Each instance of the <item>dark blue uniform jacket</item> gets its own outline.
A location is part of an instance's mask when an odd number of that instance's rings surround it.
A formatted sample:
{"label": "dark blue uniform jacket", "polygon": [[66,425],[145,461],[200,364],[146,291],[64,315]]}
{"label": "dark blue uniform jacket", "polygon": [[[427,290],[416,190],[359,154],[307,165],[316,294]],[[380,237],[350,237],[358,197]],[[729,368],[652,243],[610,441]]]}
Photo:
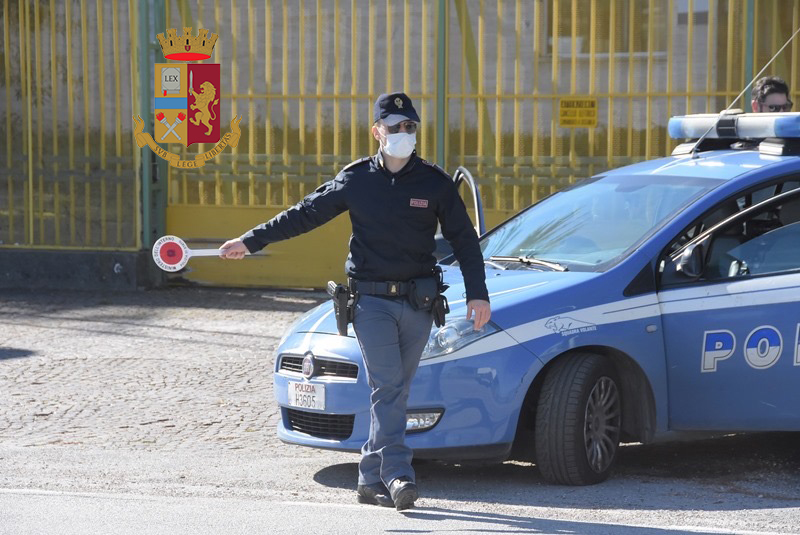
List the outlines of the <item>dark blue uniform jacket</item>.
{"label": "dark blue uniform jacket", "polygon": [[242,239],[251,254],[271,243],[291,238],[316,228],[348,210],[353,228],[345,268],[348,276],[358,280],[375,281],[402,281],[430,275],[436,263],[434,255],[437,223],[441,223],[443,236],[451,243],[465,280],[467,299],[488,299],[483,259],[476,233],[463,202],[451,178],[440,168],[423,160],[414,153],[406,166],[395,175],[385,169],[380,152],[374,156],[361,159],[345,167],[334,179],[323,184],[296,205],[243,235]]}

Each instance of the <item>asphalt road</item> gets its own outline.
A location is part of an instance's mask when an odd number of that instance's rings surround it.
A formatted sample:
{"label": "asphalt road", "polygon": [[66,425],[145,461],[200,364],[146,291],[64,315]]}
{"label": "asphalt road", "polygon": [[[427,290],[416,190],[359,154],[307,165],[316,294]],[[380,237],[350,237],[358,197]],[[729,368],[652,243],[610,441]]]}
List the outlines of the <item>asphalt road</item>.
{"label": "asphalt road", "polygon": [[299,314],[326,298],[321,293],[178,288],[158,291],[115,294],[64,292],[5,292],[0,297],[0,534],[77,533],[149,534],[154,533],[573,533],[577,534],[800,533],[800,433],[760,434],[681,443],[624,446],[613,479],[593,487],[562,487],[545,484],[531,464],[510,462],[488,467],[416,463],[422,496],[416,508],[405,513],[355,503],[356,455],[283,445],[275,437],[278,410],[273,400],[271,378],[273,352],[282,333]]}

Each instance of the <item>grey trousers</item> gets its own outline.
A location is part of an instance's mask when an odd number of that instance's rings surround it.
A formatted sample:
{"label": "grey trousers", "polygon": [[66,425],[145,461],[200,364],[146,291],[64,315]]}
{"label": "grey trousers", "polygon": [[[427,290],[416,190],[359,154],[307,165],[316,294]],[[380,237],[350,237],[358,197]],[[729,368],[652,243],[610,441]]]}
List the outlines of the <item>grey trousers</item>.
{"label": "grey trousers", "polygon": [[413,451],[405,445],[406,411],[410,385],[418,366],[423,349],[428,340],[432,324],[432,313],[428,311],[415,311],[405,298],[386,299],[362,294],[356,305],[353,326],[362,350],[371,392],[370,425],[369,438],[362,448],[358,483],[362,485],[374,484],[382,481],[388,486],[394,479],[405,476],[414,481],[415,475],[411,463]]}

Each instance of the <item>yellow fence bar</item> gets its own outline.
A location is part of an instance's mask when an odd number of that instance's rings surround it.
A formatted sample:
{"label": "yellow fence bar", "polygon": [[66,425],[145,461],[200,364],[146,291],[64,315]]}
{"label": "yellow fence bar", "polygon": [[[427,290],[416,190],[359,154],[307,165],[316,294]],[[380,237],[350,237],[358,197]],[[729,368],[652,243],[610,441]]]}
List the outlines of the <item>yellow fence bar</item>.
{"label": "yellow fence bar", "polygon": [[608,107],[608,126],[607,149],[606,165],[609,167],[613,165],[615,151],[616,127],[614,109],[614,99],[613,95],[615,91],[616,48],[617,10],[617,0],[610,0],[608,36],[609,34],[608,89],[607,105]]}
{"label": "yellow fence bar", "polygon": [[628,31],[629,35],[628,44],[628,69],[627,130],[627,154],[628,158],[632,158],[634,153],[634,148],[633,107],[632,93],[634,92],[635,68],[635,39],[638,26],[637,21],[636,11],[629,6],[629,14]]}
{"label": "yellow fence bar", "polygon": [[[795,93],[795,97],[794,101],[800,106],[798,95],[800,95],[800,69],[797,64],[800,63],[800,41],[796,37],[792,44],[792,56],[793,60],[791,63],[791,82],[790,89],[793,89]],[[793,9],[792,28],[800,28],[800,2],[796,2]]]}
{"label": "yellow fence bar", "polygon": [[[8,0],[4,0],[3,5],[3,29],[4,51],[3,58],[5,78],[5,87],[10,89],[11,85],[10,48],[9,5]],[[6,168],[10,170],[12,163],[12,148],[11,123],[11,113],[5,113],[6,133]],[[6,110],[11,110],[11,91],[5,90],[6,100]],[[12,212],[9,208],[9,227],[13,221]],[[11,176],[9,173],[8,178],[8,187],[11,188]],[[13,196],[9,192],[9,199]]]}
{"label": "yellow fence bar", "polygon": [[[117,161],[115,168],[115,174],[116,178],[115,191],[116,198],[115,213],[116,236],[115,243],[118,246],[122,244],[122,231],[123,225],[122,202],[122,185],[119,179],[122,173],[121,157],[123,153],[122,148],[122,135],[121,78],[120,73],[121,69],[119,47],[113,47],[114,69],[114,77],[115,127],[114,131],[115,137],[115,157]],[[119,9],[118,5],[115,1],[112,5],[112,32],[114,36],[119,35]]]}
{"label": "yellow fence bar", "polygon": [[[271,0],[265,0],[265,28],[264,51],[273,50],[273,29],[272,15],[273,5]],[[270,155],[275,153],[274,146],[273,132],[272,109],[271,102],[266,105],[265,120],[265,142],[266,154]],[[269,88],[273,80],[272,62],[270,57],[270,61],[265,61],[265,87]],[[266,205],[271,206],[273,202],[272,182],[268,182],[266,186]],[[272,176],[272,158],[267,158],[265,167],[267,176]]]}
{"label": "yellow fence bar", "polygon": [[[589,62],[589,82],[588,93],[593,94],[596,90],[596,71],[597,35],[598,17],[596,0],[591,0],[590,5],[590,33],[589,40],[590,44],[589,53],[590,57]],[[589,158],[593,160],[595,155],[596,128],[588,128],[588,142]],[[590,176],[594,174],[595,167],[593,163],[588,168]]]}
{"label": "yellow fence bar", "polygon": [[[410,55],[411,49],[411,39],[403,38],[403,75],[402,90],[407,93],[411,93],[410,67],[411,63]],[[409,36],[411,23],[410,19],[411,13],[409,0],[405,0],[403,7],[403,36]],[[391,92],[395,90],[393,85],[389,83],[387,78],[387,90]],[[390,30],[387,26],[387,35],[392,35]]]}
{"label": "yellow fence bar", "polygon": [[[571,21],[570,44],[571,53],[570,66],[570,94],[575,96],[577,89],[577,53],[578,15],[577,17],[578,7],[577,0],[572,0],[571,5]],[[569,158],[571,171],[576,167],[575,134],[575,128],[569,130]],[[569,183],[574,183],[576,178],[574,174],[570,173],[569,178]]]}
{"label": "yellow fence bar", "polygon": [[[422,94],[427,95],[429,91],[428,81],[429,79],[430,56],[428,34],[429,29],[428,26],[430,15],[428,0],[422,0],[421,5],[421,32],[422,38],[420,44],[420,63],[421,67],[420,86]],[[424,98],[421,103],[421,118],[424,126],[420,130],[419,134],[420,145],[424,147],[430,147],[428,140],[429,138],[428,134],[434,121],[431,121],[432,116],[428,104],[428,100]],[[410,73],[406,78],[406,84],[410,84]],[[435,147],[430,151],[431,157],[435,152]],[[410,67],[410,60],[406,65]]]}
{"label": "yellow fence bar", "polygon": [[[521,0],[516,0],[514,9],[515,15],[514,40],[514,94],[518,96],[521,92],[521,35],[522,27]],[[514,98],[513,141],[513,154],[515,162],[518,162],[522,154],[521,140],[520,99]],[[513,175],[516,182],[513,187],[513,206],[520,204],[520,187],[518,182],[520,177],[519,168],[519,164],[515,163],[513,167]]]}
{"label": "yellow fence bar", "polygon": [[[560,1],[551,3],[553,13],[552,18],[552,28],[551,56],[552,68],[551,75],[552,79],[551,84],[553,96],[552,95],[551,110],[557,109],[558,101],[556,96],[559,86],[559,46],[560,12]],[[557,125],[555,120],[551,120],[550,125],[550,155],[551,159],[555,158],[559,151],[561,143],[557,133]],[[547,193],[552,193],[556,190],[552,185]],[[555,167],[551,166],[551,173],[555,173]]]}
{"label": "yellow fence bar", "polygon": [[[385,7],[385,19],[384,34],[391,39],[392,33],[393,16],[392,9],[392,0],[386,0]],[[393,54],[387,52],[385,60],[386,66],[386,74],[385,79],[386,83],[386,87],[393,87],[393,79],[392,75],[393,69]],[[391,47],[391,41],[389,41],[388,46],[389,50]]]}
{"label": "yellow fence bar", "polygon": [[[334,73],[333,81],[334,91],[338,93],[341,88],[341,73],[342,67],[340,63],[341,51],[341,20],[340,13],[341,11],[340,0],[335,0],[333,8],[333,28],[334,50],[334,63],[333,67]],[[336,99],[333,104],[334,108],[333,121],[333,154],[341,154],[341,117],[340,100]]]}
{"label": "yellow fence bar", "polygon": [[[36,168],[40,170],[42,166],[43,136],[43,124],[42,87],[43,83],[42,74],[42,41],[40,25],[40,10],[39,3],[34,3],[34,40],[36,44],[35,51],[36,106],[36,124],[37,132],[36,155]],[[38,240],[41,244],[44,240],[44,183],[42,174],[38,172],[36,176],[37,195],[33,195],[33,184],[31,184],[30,224],[31,228],[30,241],[35,243],[34,216],[33,203],[37,203],[39,236]]]}
{"label": "yellow fence bar", "polygon": [[[666,108],[668,114],[672,114],[673,70],[673,64],[674,56],[673,52],[674,46],[674,28],[672,24],[668,24],[667,41],[667,76],[666,80],[668,97],[667,95]],[[664,136],[665,144],[664,153],[670,153],[672,149],[672,142],[668,136]],[[674,20],[674,4],[669,2],[667,20],[668,22]]]}
{"label": "yellow fence bar", "polygon": [[[306,96],[306,53],[305,24],[299,24],[299,88],[298,92],[300,96],[298,103],[298,124],[302,126],[298,129],[299,153],[304,155],[308,153],[306,141],[306,120],[305,116]],[[306,164],[305,160],[300,160],[299,164],[301,177],[306,177]],[[305,181],[298,181],[299,189],[299,196],[302,197],[306,194],[305,187]],[[299,11],[302,15],[305,11],[305,4],[304,0],[298,0],[299,6]]]}
{"label": "yellow fence bar", "polygon": [[24,219],[25,223],[25,235],[30,244],[34,242],[34,162],[33,139],[33,107],[32,102],[33,98],[32,85],[31,62],[31,47],[30,26],[29,22],[30,18],[30,5],[25,2],[24,9],[25,29],[24,62],[21,66],[25,72],[25,79],[27,108],[26,111],[27,133],[25,137],[27,142],[28,170],[27,176],[28,180],[26,189],[24,191],[24,203],[27,208],[27,217]]}
{"label": "yellow fence bar", "polygon": [[[316,77],[317,81],[316,92],[316,163],[320,171],[316,173],[317,181],[321,183],[322,179],[321,167],[322,165],[323,122],[322,115],[322,103],[319,96],[323,91],[323,29],[322,0],[317,0],[316,5]],[[300,125],[304,124],[301,120]],[[337,61],[336,57],[333,61]]]}
{"label": "yellow fence bar", "polygon": [[[257,198],[256,191],[256,175],[252,170],[255,166],[256,140],[255,102],[252,98],[248,98],[248,163],[251,169],[248,173],[248,206],[255,206]],[[247,12],[248,20],[247,28],[248,38],[248,47],[250,51],[256,51],[256,46],[255,13],[253,0],[248,0]],[[255,69],[255,53],[250,53],[248,59],[248,96],[254,95]]]}
{"label": "yellow fence bar", "polygon": [[[687,50],[693,50],[694,42],[694,22],[695,18],[694,11],[694,0],[688,0],[687,11]],[[692,68],[694,61],[686,61],[686,90],[685,109],[687,114],[691,113],[692,107],[691,93],[693,88],[693,70]]]}
{"label": "yellow fence bar", "polygon": [[[289,93],[289,82],[288,73],[289,63],[288,59],[289,43],[288,30],[289,32],[287,0],[283,0],[282,10],[282,89],[284,93]],[[289,130],[288,126],[289,122],[289,106],[288,99],[282,99],[282,154],[284,167],[288,167],[291,162],[289,158],[289,141],[288,136]],[[288,174],[285,170],[282,174],[282,205],[289,206],[289,181]]]}
{"label": "yellow fence bar", "polygon": [[[495,94],[499,95],[504,93],[502,81],[503,79],[503,56],[502,52],[503,36],[503,30],[502,26],[503,16],[503,0],[497,0],[496,55],[496,89]],[[495,156],[495,164],[498,168],[502,160],[502,136],[498,133],[502,132],[503,124],[502,118],[503,114],[502,99],[495,99],[495,131],[499,134],[495,138],[495,144],[494,148]],[[495,209],[502,208],[503,190],[500,173],[495,173],[494,180],[495,178],[494,203]]]}
{"label": "yellow fence bar", "polygon": [[349,101],[350,105],[350,159],[355,160],[358,154],[358,138],[356,130],[358,122],[357,107],[358,102],[354,97],[358,90],[358,80],[360,72],[358,68],[359,64],[358,45],[358,29],[360,24],[359,17],[359,11],[357,8],[357,0],[351,0],[351,29],[352,39],[350,44],[351,54],[351,59],[350,66],[351,72],[350,97]]}
{"label": "yellow fence bar", "polygon": [[[654,0],[649,0],[648,9],[647,40],[648,44],[647,51],[647,75],[646,89],[647,93],[651,92],[653,88],[652,82],[653,72],[653,49],[655,45],[654,25],[655,13],[655,9]],[[653,139],[653,129],[651,128],[652,120],[652,98],[646,99],[646,111],[645,126],[646,130],[645,139],[645,158],[650,159],[653,153],[652,149]]]}
{"label": "yellow fence bar", "polygon": [[[533,111],[532,128],[533,132],[531,165],[534,166],[538,165],[540,152],[539,127],[539,104],[538,91],[539,85],[538,80],[540,69],[540,58],[542,55],[541,45],[542,41],[539,31],[535,31],[533,38],[533,64],[534,68],[533,75],[533,94],[534,98],[533,105]],[[540,21],[542,16],[541,13],[543,0],[534,2],[534,21]],[[538,175],[534,172],[532,179],[533,195],[537,195],[538,191]]]}
{"label": "yellow fence bar", "polygon": [[[56,17],[50,17],[50,80],[51,102],[59,102],[58,91],[59,85],[57,82],[57,46]],[[52,165],[52,174],[58,174],[59,170],[58,158],[59,154],[59,149],[58,120],[57,113],[53,112],[51,115],[51,152],[54,157]],[[60,244],[60,214],[59,210],[60,200],[59,184],[56,181],[53,185],[53,208],[54,232],[55,242]],[[55,13],[55,0],[50,0],[50,13]],[[44,243],[44,237],[40,235],[40,243]]]}
{"label": "yellow fence bar", "polygon": [[[707,57],[706,66],[709,67],[713,64],[713,53],[714,47],[710,44],[713,42],[714,32],[714,22],[716,18],[710,15],[716,12],[716,4],[715,0],[708,0],[708,14],[709,12],[707,23]],[[706,109],[712,109],[712,99],[710,94],[713,86],[712,72],[712,68],[706,68],[706,92],[708,96],[707,98]]]}

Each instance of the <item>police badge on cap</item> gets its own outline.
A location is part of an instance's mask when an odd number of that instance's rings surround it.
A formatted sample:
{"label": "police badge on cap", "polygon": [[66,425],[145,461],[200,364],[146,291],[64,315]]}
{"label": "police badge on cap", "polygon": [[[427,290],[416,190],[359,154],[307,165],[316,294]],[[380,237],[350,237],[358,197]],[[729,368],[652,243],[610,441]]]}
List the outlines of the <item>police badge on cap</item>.
{"label": "police badge on cap", "polygon": [[420,118],[414,108],[410,98],[404,93],[400,92],[395,93],[381,94],[377,99],[374,106],[374,123],[382,119],[386,125],[391,126],[405,120],[420,122]]}

